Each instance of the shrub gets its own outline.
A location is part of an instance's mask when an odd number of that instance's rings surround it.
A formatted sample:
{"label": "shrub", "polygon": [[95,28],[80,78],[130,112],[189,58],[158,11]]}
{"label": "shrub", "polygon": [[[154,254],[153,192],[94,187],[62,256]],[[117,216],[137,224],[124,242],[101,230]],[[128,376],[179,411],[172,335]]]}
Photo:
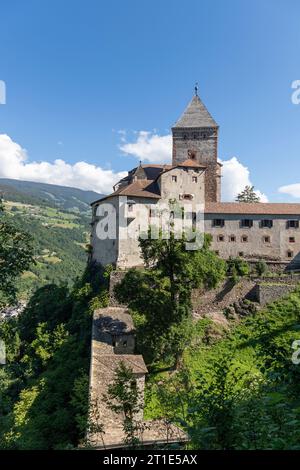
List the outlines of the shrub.
{"label": "shrub", "polygon": [[250,274],[250,267],[248,263],[244,260],[238,257],[234,258],[232,257],[231,256],[227,262],[227,275],[231,277],[234,282],[238,282],[239,279]]}
{"label": "shrub", "polygon": [[256,264],[255,266],[256,272],[258,276],[264,276],[262,275],[266,274],[268,268],[266,262],[263,260],[259,260]]}

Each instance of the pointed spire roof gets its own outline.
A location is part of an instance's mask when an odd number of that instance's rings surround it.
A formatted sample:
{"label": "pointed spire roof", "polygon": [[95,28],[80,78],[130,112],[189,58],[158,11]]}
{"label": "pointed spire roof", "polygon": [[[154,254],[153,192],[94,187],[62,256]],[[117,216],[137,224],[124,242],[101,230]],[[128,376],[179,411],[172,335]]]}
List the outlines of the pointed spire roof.
{"label": "pointed spire roof", "polygon": [[192,98],[189,104],[180,118],[172,128],[190,128],[213,127],[218,127],[217,123],[214,120],[203,103],[202,102],[197,94]]}

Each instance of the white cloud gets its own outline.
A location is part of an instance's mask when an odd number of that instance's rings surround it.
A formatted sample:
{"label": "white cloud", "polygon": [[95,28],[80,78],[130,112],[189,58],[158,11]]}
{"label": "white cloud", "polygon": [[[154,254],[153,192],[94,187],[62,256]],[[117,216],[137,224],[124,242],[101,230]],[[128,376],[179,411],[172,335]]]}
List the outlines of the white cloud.
{"label": "white cloud", "polygon": [[[222,201],[231,201],[235,200],[236,196],[247,186],[251,186],[253,185],[250,178],[250,173],[249,169],[240,162],[236,157],[232,157],[231,159],[223,161],[219,161],[223,164],[222,171],[222,178],[221,182],[222,186]],[[261,198],[261,202],[268,202],[268,198],[265,194],[258,190],[255,190],[256,194]]]}
{"label": "white cloud", "polygon": [[113,185],[121,178],[125,176],[128,172],[120,172],[116,173],[111,170],[106,170],[94,165],[81,161],[74,164],[69,164],[62,159],[58,159],[51,163],[45,161],[39,162],[28,162],[27,152],[17,143],[12,140],[8,135],[0,134],[0,177],[47,183],[79,188],[85,190],[93,190],[100,193],[110,193]]}
{"label": "white cloud", "polygon": [[[127,172],[115,172],[81,161],[74,164],[69,164],[61,159],[56,159],[53,164],[45,161],[39,162],[30,162],[25,149],[11,139],[8,135],[0,134],[0,177],[54,184],[79,188],[85,190],[92,190],[102,193],[109,193],[116,182],[127,174]],[[171,161],[172,149],[172,138],[170,134],[161,136],[154,132],[141,131],[136,133],[136,139],[132,142],[121,142],[120,148],[125,153],[143,161],[155,163],[165,163]],[[235,199],[236,195],[244,189],[246,185],[252,185],[249,170],[235,157],[234,157],[228,160],[222,161],[222,201],[231,201]],[[281,187],[278,191],[300,197],[300,184]],[[261,198],[262,203],[268,201],[266,195],[257,190],[256,192]],[[127,132],[123,131],[119,134],[124,138]]]}
{"label": "white cloud", "polygon": [[140,160],[148,162],[157,163],[166,163],[171,161],[172,137],[169,135],[159,136],[158,134],[145,131],[139,131],[137,134],[137,138],[135,142],[124,142],[120,145],[120,149],[127,155],[133,156]]}
{"label": "white cloud", "polygon": [[[155,163],[162,163],[171,162],[172,156],[172,138],[171,133],[160,137],[157,133],[144,131],[138,131],[136,140],[132,142],[121,143],[120,148],[126,155],[130,155],[140,160]],[[239,161],[236,157],[220,162],[223,164],[222,173],[222,201],[233,201],[240,192],[248,185],[252,186],[249,169],[241,163]],[[267,202],[268,200],[267,196],[260,191],[256,190],[257,195],[260,197],[262,202]],[[122,136],[124,139],[124,134]]]}
{"label": "white cloud", "polygon": [[281,193],[287,194],[295,198],[300,198],[300,183],[296,183],[294,184],[286,185],[279,188],[278,191]]}

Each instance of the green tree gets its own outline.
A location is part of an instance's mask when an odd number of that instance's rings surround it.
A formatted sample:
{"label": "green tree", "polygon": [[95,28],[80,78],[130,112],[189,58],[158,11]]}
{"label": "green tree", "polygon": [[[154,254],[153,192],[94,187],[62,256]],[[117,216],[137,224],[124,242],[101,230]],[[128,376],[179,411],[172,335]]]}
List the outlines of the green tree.
{"label": "green tree", "polygon": [[248,262],[239,257],[234,258],[230,257],[227,261],[227,272],[228,276],[230,276],[233,282],[236,283],[240,280],[241,277],[248,276],[250,273],[250,266]]}
{"label": "green tree", "polygon": [[147,238],[141,238],[139,240],[143,258],[147,267],[154,271],[163,278],[167,278],[169,283],[170,298],[173,316],[177,312],[181,305],[190,306],[191,293],[193,288],[201,287],[210,288],[216,287],[219,281],[222,280],[225,274],[225,264],[215,253],[210,250],[211,237],[206,235],[204,238],[203,247],[197,250],[187,250],[185,237],[178,239],[172,231],[169,238],[165,238],[161,231],[157,239],[152,239],[150,230]]}
{"label": "green tree", "polygon": [[16,287],[16,281],[22,272],[29,268],[30,265],[33,261],[33,253],[32,240],[30,235],[16,228],[12,223],[8,221],[4,213],[4,206],[2,200],[0,200],[0,307],[10,302],[15,301],[17,288]]}
{"label": "green tree", "polygon": [[143,429],[143,422],[138,418],[143,406],[143,400],[137,385],[136,379],[131,369],[121,362],[115,371],[115,375],[113,383],[109,385],[106,397],[104,399],[107,405],[113,412],[124,416],[123,423],[124,437],[124,443],[130,447],[135,447],[139,446],[141,442],[139,436]]}
{"label": "green tree", "polygon": [[213,288],[225,277],[226,269],[225,262],[210,250],[211,237],[205,236],[202,248],[195,250],[186,250],[186,242],[184,238],[178,239],[173,232],[169,238],[164,238],[161,232],[157,239],[151,239],[149,232],[149,238],[141,237],[140,242],[142,254],[148,269],[144,271],[133,269],[128,272],[121,283],[116,289],[117,295],[122,302],[127,303],[134,313],[134,317],[138,330],[139,350],[145,355],[147,363],[161,359],[174,358],[176,364],[180,365],[180,359],[191,330],[191,326],[188,320],[191,316],[192,304],[191,300],[192,290],[199,287],[207,289]]}
{"label": "green tree", "polygon": [[252,203],[256,203],[260,202],[260,198],[255,191],[254,186],[249,186],[248,184],[242,192],[238,194],[236,198],[236,202]]}

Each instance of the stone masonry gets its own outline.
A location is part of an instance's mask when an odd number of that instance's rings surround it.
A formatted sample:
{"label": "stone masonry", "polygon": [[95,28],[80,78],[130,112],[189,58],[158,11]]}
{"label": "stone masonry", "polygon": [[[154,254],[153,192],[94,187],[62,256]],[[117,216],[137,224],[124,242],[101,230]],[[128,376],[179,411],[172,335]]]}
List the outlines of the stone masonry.
{"label": "stone masonry", "polygon": [[[139,413],[135,416],[135,420],[140,424],[140,430],[137,436],[143,445],[152,445],[185,442],[187,438],[186,434],[175,426],[169,423],[165,423],[161,420],[151,421],[143,421],[143,415],[145,376],[148,371],[142,356],[135,354],[135,331],[132,319],[126,307],[107,307],[94,311],[93,322],[91,352],[89,414],[92,426],[87,436],[88,443],[92,448],[105,449],[124,447],[124,435],[123,424],[124,415],[114,413],[108,406],[105,400],[109,386],[114,380],[116,368],[123,362],[133,373],[140,396],[141,404]],[[102,427],[96,430],[97,425]]]}
{"label": "stone masonry", "polygon": [[[188,203],[190,220],[204,219],[204,228],[199,228],[212,236],[212,249],[225,259],[238,256],[249,261],[263,259],[273,264],[285,263],[291,270],[300,269],[300,204],[286,203],[233,203],[221,202],[221,186],[222,166],[218,159],[218,126],[199,97],[196,93],[180,118],[172,128],[172,162],[168,164],[141,164],[132,170],[115,185],[111,194],[93,203],[93,213],[91,237],[91,260],[104,266],[110,264],[122,269],[143,265],[138,239],[141,234],[147,232],[149,227],[155,225],[161,226],[166,215],[165,207],[173,200],[181,211]],[[170,223],[181,222],[182,212],[175,213],[170,208],[167,215]],[[112,235],[106,235],[107,213],[114,221]]]}

